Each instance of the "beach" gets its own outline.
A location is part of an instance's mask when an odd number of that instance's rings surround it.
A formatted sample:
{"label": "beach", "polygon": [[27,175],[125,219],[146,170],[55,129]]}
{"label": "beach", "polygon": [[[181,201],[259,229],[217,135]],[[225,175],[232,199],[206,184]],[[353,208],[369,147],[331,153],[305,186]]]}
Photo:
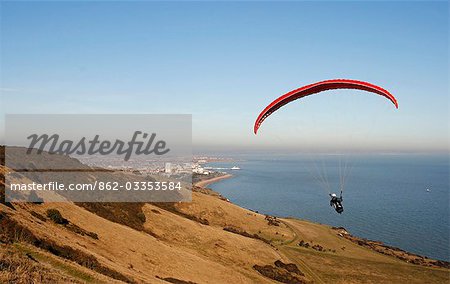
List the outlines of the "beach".
{"label": "beach", "polygon": [[224,174],[224,175],[203,180],[200,181],[195,183],[194,185],[200,187],[205,187],[211,184],[219,181],[225,179],[232,177],[232,175],[230,174]]}

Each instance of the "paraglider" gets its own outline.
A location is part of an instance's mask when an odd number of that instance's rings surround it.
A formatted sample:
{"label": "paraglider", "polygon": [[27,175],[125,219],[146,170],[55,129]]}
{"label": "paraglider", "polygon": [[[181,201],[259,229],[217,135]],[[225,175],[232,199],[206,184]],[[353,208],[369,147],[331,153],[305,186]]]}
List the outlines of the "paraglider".
{"label": "paraglider", "polygon": [[[385,97],[387,99],[398,109],[398,104],[396,98],[388,91],[376,85],[366,82],[356,80],[344,79],[332,79],[318,82],[301,87],[285,94],[276,99],[263,109],[255,121],[253,130],[256,135],[264,120],[276,111],[285,105],[295,100],[303,98],[307,96],[330,90],[343,89],[354,89],[368,92]],[[343,201],[342,195],[343,187],[341,187],[341,193],[339,198],[335,193],[328,192],[331,198],[330,204],[340,215],[343,211],[342,201]]]}
{"label": "paraglider", "polygon": [[338,196],[334,193],[330,194],[331,199],[330,202],[330,206],[331,206],[335,209],[337,213],[342,214],[343,210],[344,211],[342,203],[343,202],[342,191],[341,192],[340,197],[336,197]]}
{"label": "paraglider", "polygon": [[332,80],[327,80],[304,86],[287,93],[281,96],[268,105],[259,115],[254,124],[254,133],[257,134],[258,129],[266,118],[283,106],[295,100],[311,95],[319,93],[324,91],[338,89],[354,89],[366,91],[386,97],[388,99],[398,108],[398,104],[396,98],[386,90],[380,87],[367,82],[345,79],[334,79]]}

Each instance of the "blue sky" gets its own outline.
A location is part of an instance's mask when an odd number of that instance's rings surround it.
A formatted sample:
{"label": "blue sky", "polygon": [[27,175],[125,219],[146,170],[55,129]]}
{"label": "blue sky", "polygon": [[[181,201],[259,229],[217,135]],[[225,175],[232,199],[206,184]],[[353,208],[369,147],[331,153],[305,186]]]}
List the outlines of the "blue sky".
{"label": "blue sky", "polygon": [[[448,2],[241,2],[224,3],[200,2],[1,2],[1,112],[7,113],[193,113],[193,141],[196,149],[223,150],[267,149],[297,151],[345,149],[390,152],[449,152],[449,112],[448,57],[449,11]],[[306,84],[331,78],[348,78],[368,81],[386,88],[398,98],[400,109],[396,110],[387,100],[377,96],[355,91],[334,91],[292,103],[266,120],[257,136],[252,133],[253,122],[261,110],[274,99],[286,92]]]}

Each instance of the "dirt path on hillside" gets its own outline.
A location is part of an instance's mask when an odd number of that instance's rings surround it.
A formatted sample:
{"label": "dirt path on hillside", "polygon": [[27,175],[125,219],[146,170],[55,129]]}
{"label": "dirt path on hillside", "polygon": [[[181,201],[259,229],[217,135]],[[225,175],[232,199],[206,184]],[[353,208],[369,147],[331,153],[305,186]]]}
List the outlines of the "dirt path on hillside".
{"label": "dirt path on hillside", "polygon": [[290,262],[296,263],[296,264],[302,268],[306,268],[306,271],[302,270],[306,275],[307,273],[309,277],[314,280],[315,283],[325,283],[306,263],[297,257],[293,256],[289,251],[289,249],[285,249],[294,246],[299,242],[299,233],[297,229],[293,226],[286,220],[279,219],[282,223],[286,225],[293,233],[294,237],[290,240],[280,245],[279,247],[282,252],[285,256],[289,258]]}

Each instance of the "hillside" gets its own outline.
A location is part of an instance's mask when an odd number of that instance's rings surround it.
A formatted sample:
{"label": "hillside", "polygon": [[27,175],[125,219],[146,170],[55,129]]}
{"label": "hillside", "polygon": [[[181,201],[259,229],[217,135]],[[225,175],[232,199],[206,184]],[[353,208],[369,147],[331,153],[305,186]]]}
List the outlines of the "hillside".
{"label": "hillside", "polygon": [[[192,203],[52,203],[36,204],[28,203],[0,204],[0,282],[23,283],[36,282],[57,283],[275,283],[444,283],[449,280],[450,274],[447,263],[424,258],[378,243],[352,237],[342,228],[334,228],[305,221],[267,216],[239,207],[211,190],[194,186]],[[1,165],[2,176],[8,169]],[[4,180],[1,185],[4,192]]]}

